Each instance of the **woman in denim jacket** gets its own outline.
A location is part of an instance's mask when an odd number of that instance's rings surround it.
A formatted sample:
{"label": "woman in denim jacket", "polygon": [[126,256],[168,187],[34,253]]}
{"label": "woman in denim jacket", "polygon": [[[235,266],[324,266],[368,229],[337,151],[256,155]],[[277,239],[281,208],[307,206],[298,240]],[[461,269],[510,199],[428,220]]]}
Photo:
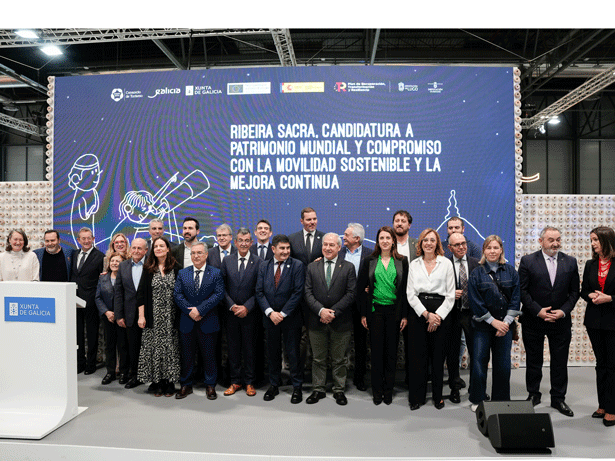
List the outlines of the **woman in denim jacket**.
{"label": "woman in denim jacket", "polygon": [[493,400],[510,400],[510,382],[512,331],[509,327],[520,312],[520,288],[519,277],[514,267],[506,263],[502,240],[498,235],[490,235],[483,244],[483,254],[479,265],[471,274],[468,281],[469,302],[473,313],[474,341],[474,354],[472,358],[470,394],[471,407],[474,412],[479,403],[486,399],[487,372],[489,360],[489,354],[491,350],[493,375],[492,394]]}

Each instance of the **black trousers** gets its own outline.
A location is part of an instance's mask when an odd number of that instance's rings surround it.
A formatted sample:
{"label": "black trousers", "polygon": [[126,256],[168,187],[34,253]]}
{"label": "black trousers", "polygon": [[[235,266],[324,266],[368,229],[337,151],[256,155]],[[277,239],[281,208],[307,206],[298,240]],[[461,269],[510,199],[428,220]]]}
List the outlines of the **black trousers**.
{"label": "black trousers", "polygon": [[[96,361],[98,345],[98,337],[100,321],[99,313],[94,303],[87,303],[85,308],[77,308],[77,346],[78,344],[77,358],[78,368],[84,368],[82,367],[93,369],[96,367]],[[87,339],[87,356],[86,353],[86,337]]]}
{"label": "black trousers", "polygon": [[353,315],[353,325],[354,347],[354,376],[353,380],[355,383],[363,381],[366,373],[367,365],[367,342],[368,330],[365,329],[361,323],[361,315],[356,306],[352,313]]}
{"label": "black trousers", "polygon": [[374,304],[375,310],[372,314],[369,324],[369,331],[371,351],[371,377],[372,391],[374,396],[391,396],[394,388],[400,323],[396,316],[395,305],[382,305]]}
{"label": "black trousers", "polygon": [[[446,319],[449,324],[449,331],[446,337],[446,363],[449,376],[449,388],[460,390],[460,385],[454,381],[460,376],[459,371],[459,356],[461,344],[461,334],[464,333],[470,358],[473,356],[473,329],[471,323],[472,313],[470,309],[459,310],[455,306]],[[469,360],[470,365],[471,367],[471,360]]]}
{"label": "black trousers", "polygon": [[448,334],[449,318],[444,319],[436,331],[431,333],[427,332],[428,324],[423,317],[418,316],[413,310],[408,314],[409,328],[408,338],[409,376],[409,404],[425,404],[426,398],[429,368],[431,364],[432,382],[432,395],[434,402],[440,402],[442,398],[446,338]]}
{"label": "black trousers", "polygon": [[230,371],[230,380],[232,384],[249,384],[253,385],[255,380],[256,320],[261,318],[257,316],[258,312],[252,312],[242,319],[238,318],[231,312],[227,312],[226,317],[228,356],[228,360]]}
{"label": "black trousers", "polygon": [[587,328],[588,333],[596,359],[596,379],[599,408],[603,409],[610,414],[615,414],[615,331],[591,328]]}
{"label": "black trousers", "polygon": [[141,346],[142,329],[138,325],[136,318],[133,325],[125,328],[123,333],[126,337],[126,345],[128,360],[128,373],[130,377],[137,375],[139,359],[139,357]]}
{"label": "black trousers", "polygon": [[126,336],[123,328],[119,327],[115,322],[110,322],[106,315],[102,314],[101,319],[103,324],[105,339],[105,365],[108,373],[115,373],[117,361],[119,357],[119,370],[120,374],[126,374],[128,370],[128,356],[127,351]]}
{"label": "black trousers", "polygon": [[567,367],[569,348],[572,336],[570,327],[557,329],[537,328],[524,323],[522,329],[522,336],[526,354],[526,390],[531,394],[541,395],[540,388],[542,373],[544,346],[545,335],[548,339],[550,355],[550,372],[551,388],[550,393],[552,402],[559,402],[564,401],[567,389],[568,380]]}

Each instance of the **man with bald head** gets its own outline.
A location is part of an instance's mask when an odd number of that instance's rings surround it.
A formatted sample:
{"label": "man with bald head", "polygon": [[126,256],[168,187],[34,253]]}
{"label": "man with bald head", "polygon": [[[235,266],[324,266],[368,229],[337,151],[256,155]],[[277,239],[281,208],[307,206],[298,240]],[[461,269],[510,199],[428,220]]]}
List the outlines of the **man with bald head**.
{"label": "man with bald head", "polygon": [[120,339],[118,334],[118,345],[120,360],[120,374],[118,380],[119,384],[125,384],[126,388],[130,389],[142,384],[137,379],[137,372],[142,330],[138,325],[138,312],[136,300],[136,294],[143,271],[144,262],[148,247],[146,240],[137,237],[131,244],[131,258],[120,264],[114,288],[114,304],[116,323],[125,330],[124,351],[120,346]]}

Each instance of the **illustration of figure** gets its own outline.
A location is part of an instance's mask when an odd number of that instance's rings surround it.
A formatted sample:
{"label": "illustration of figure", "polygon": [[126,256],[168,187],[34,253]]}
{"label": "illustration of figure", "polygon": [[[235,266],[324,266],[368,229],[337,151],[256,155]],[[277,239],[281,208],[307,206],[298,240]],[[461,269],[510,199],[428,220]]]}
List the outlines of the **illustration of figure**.
{"label": "illustration of figure", "polygon": [[135,225],[135,237],[139,231],[146,231],[151,220],[155,218],[164,221],[167,217],[169,233],[172,241],[174,236],[178,242],[181,235],[177,226],[175,210],[186,202],[199,196],[210,188],[210,182],[201,170],[194,170],[169,191],[170,186],[178,182],[179,172],[175,173],[162,187],[159,191],[154,194],[144,190],[126,192],[122,201],[119,206],[120,221],[110,235],[114,235],[127,220]]}
{"label": "illustration of figure", "polygon": [[99,186],[101,171],[98,159],[94,154],[84,154],[75,161],[68,176],[68,185],[74,192],[71,208],[70,219],[71,232],[75,246],[78,246],[77,237],[79,230],[83,227],[89,227],[92,231],[93,236],[95,236],[94,217],[99,208],[99,197],[96,188]]}
{"label": "illustration of figure", "polygon": [[457,205],[456,192],[455,190],[451,190],[449,198],[449,204],[447,208],[447,213],[442,223],[435,229],[439,232],[441,227],[446,225],[446,224],[451,217],[455,216],[460,218],[464,221],[466,225],[470,226],[483,241],[485,238],[471,222],[466,218],[462,216],[459,210]]}

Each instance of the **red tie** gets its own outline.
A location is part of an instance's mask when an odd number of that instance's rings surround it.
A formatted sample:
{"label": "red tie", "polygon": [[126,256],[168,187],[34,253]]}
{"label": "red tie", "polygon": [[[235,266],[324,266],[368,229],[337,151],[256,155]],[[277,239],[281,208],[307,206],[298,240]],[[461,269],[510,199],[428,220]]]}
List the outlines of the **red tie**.
{"label": "red tie", "polygon": [[275,288],[277,289],[281,275],[281,265],[284,263],[282,262],[276,262],[277,266],[277,269],[274,276],[274,280]]}

